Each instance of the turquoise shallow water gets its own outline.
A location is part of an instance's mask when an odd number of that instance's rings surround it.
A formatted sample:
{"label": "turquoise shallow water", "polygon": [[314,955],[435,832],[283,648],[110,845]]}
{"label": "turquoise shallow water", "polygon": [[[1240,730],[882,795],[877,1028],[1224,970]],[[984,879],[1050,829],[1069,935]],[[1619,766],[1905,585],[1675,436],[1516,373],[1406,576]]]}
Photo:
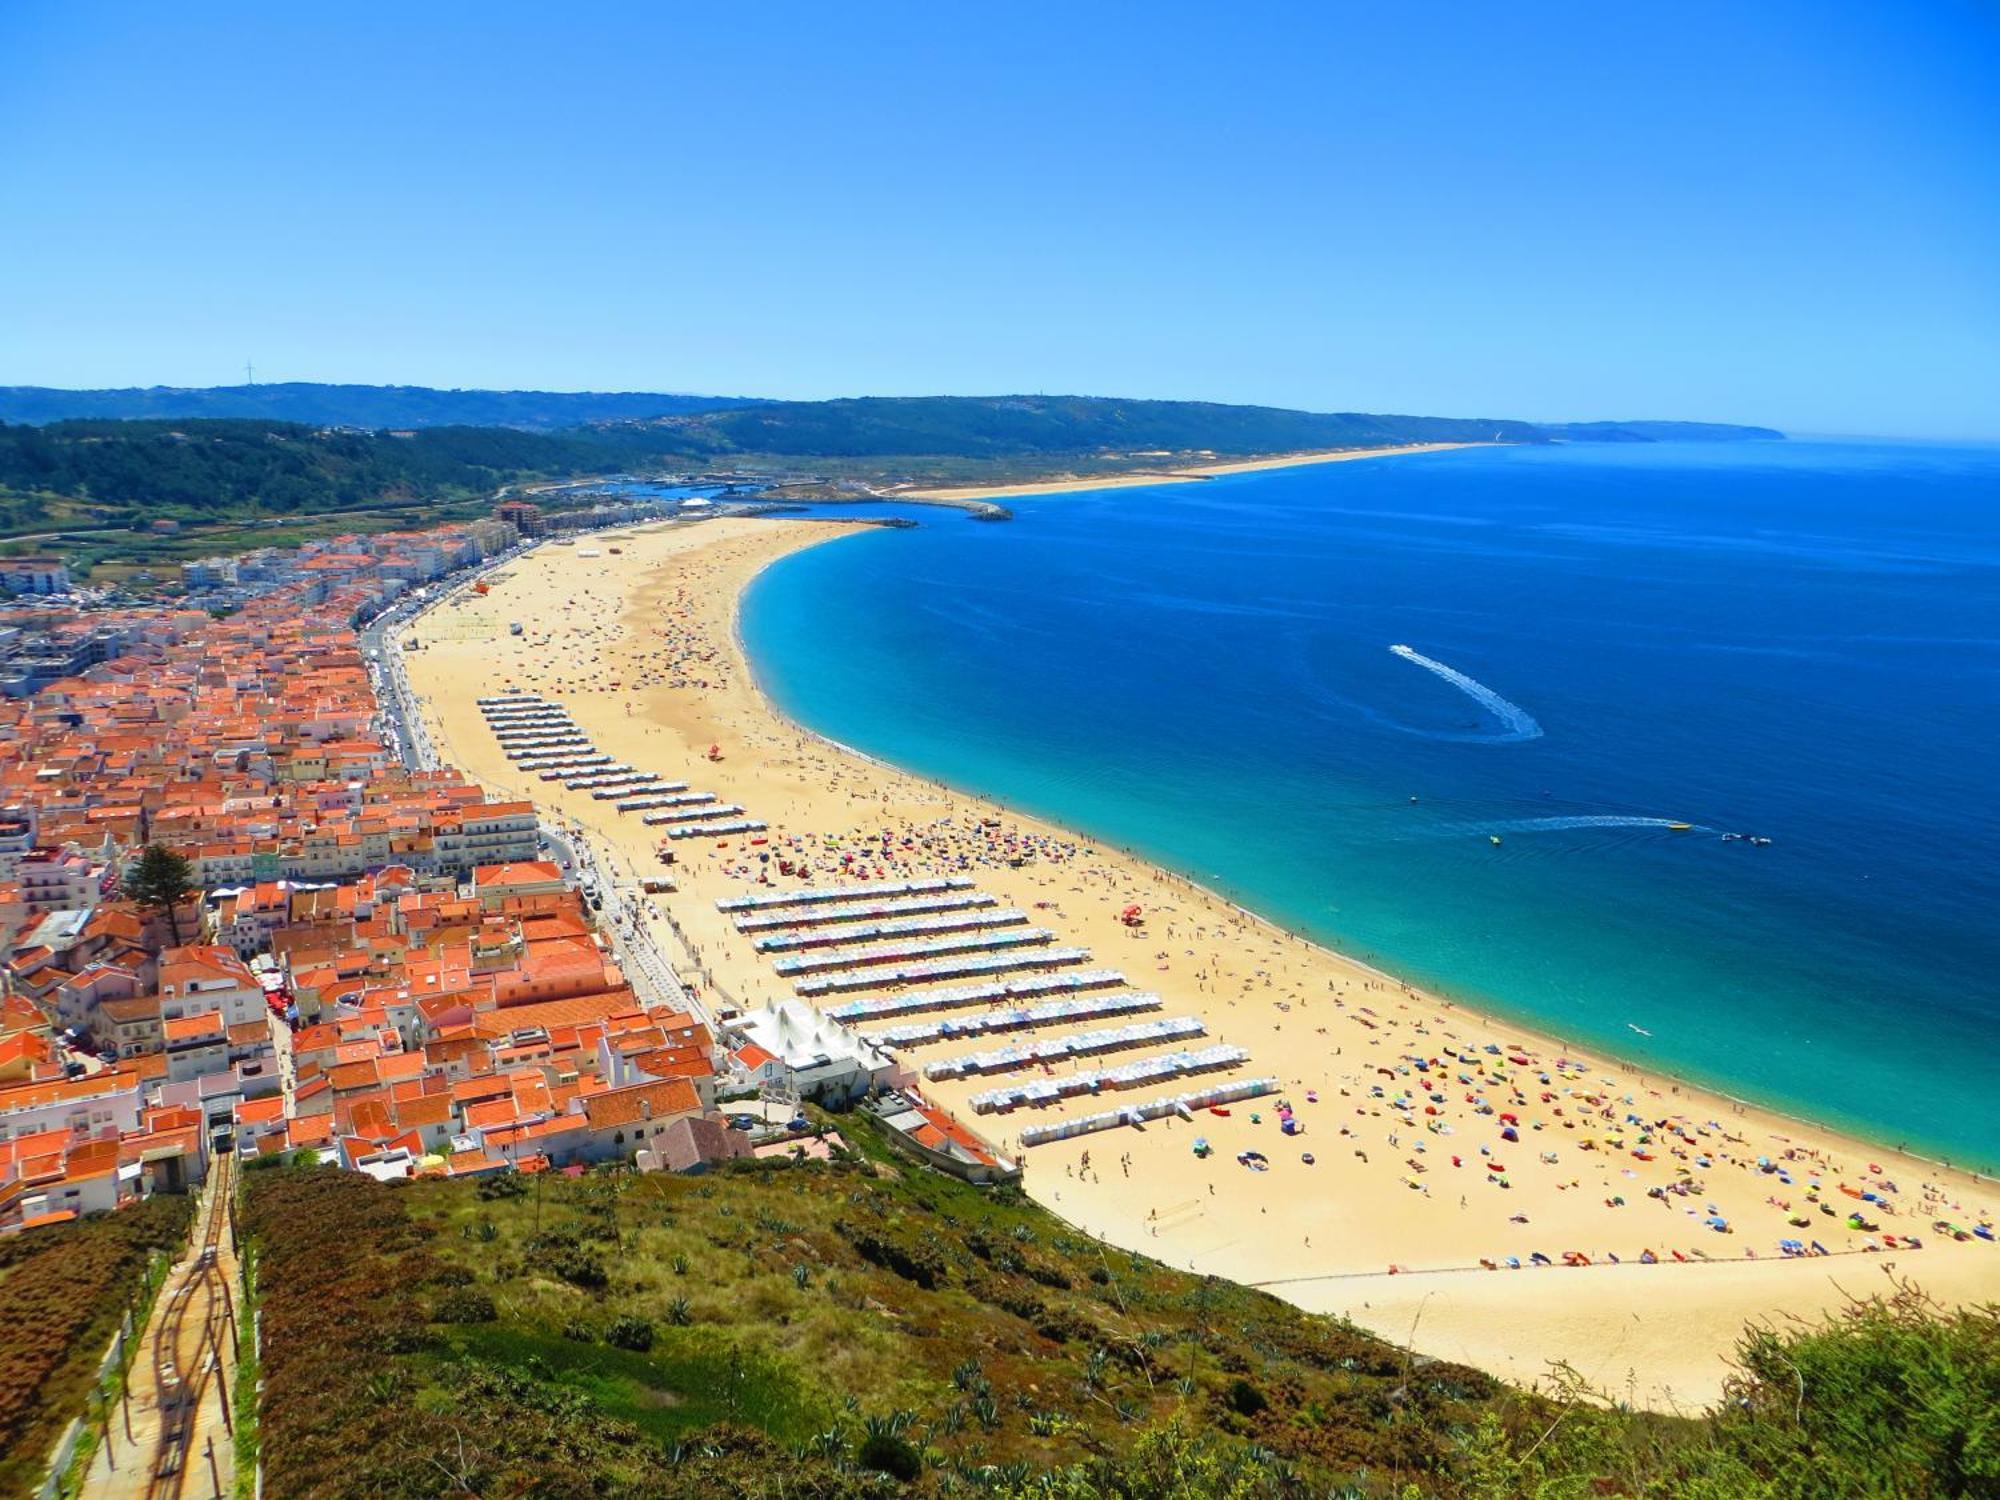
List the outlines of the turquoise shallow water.
{"label": "turquoise shallow water", "polygon": [[[761,680],[786,712],[854,747],[1142,851],[1299,930],[1546,1029],[1830,1122],[1990,1169],[2000,1158],[2000,827],[1991,787],[2000,700],[2000,449],[1796,442],[1754,445],[1470,450],[1022,501],[1000,526],[922,509],[917,529],[878,531],[788,557],[752,585],[742,627]],[[1768,848],[1720,838],[1723,831],[1771,837]]]}

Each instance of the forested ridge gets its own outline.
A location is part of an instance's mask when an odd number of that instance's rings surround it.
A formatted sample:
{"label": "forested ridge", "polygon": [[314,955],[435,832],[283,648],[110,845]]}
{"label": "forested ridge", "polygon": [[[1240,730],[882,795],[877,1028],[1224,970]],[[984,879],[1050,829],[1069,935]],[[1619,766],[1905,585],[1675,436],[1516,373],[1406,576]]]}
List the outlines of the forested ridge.
{"label": "forested ridge", "polygon": [[38,424],[0,423],[0,492],[54,495],[122,512],[204,518],[300,514],[381,502],[457,500],[519,481],[739,465],[800,469],[822,460],[893,478],[951,461],[1003,467],[1018,476],[1309,451],[1461,442],[1652,441],[1657,434],[1715,441],[1776,433],[1708,424],[1613,423],[1552,430],[1504,419],[1304,412],[1265,407],[1084,397],[1010,396],[878,398],[749,404],[544,430],[502,425],[378,428],[230,417],[179,420],[76,418]]}

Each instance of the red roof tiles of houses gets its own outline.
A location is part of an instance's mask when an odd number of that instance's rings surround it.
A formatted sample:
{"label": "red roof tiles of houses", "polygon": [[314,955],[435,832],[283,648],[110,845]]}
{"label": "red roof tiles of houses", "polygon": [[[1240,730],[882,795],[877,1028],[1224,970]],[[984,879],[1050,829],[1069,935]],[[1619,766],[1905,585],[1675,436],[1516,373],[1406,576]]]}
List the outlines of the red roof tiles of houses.
{"label": "red roof tiles of houses", "polygon": [[700,1099],[691,1085],[684,1079],[675,1078],[653,1083],[643,1083],[606,1091],[584,1100],[583,1110],[594,1130],[626,1126],[641,1120],[666,1120],[681,1114],[698,1113],[701,1108]]}

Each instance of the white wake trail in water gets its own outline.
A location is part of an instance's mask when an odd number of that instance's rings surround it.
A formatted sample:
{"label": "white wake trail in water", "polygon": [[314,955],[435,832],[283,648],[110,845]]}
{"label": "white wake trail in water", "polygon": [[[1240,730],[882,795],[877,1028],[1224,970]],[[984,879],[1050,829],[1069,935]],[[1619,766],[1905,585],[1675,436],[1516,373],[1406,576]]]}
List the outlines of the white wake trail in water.
{"label": "white wake trail in water", "polygon": [[1478,737],[1493,743],[1516,743],[1540,738],[1545,731],[1527,711],[1471,677],[1404,644],[1395,644],[1388,648],[1390,652],[1435,674],[1459,689],[1493,715],[1503,727],[1502,732]]}
{"label": "white wake trail in water", "polygon": [[1689,825],[1669,818],[1622,815],[1571,815],[1511,820],[1471,825],[1466,831],[1484,833],[1522,833],[1592,829],[1636,829],[1653,828],[1700,832],[1712,831],[1704,825]]}

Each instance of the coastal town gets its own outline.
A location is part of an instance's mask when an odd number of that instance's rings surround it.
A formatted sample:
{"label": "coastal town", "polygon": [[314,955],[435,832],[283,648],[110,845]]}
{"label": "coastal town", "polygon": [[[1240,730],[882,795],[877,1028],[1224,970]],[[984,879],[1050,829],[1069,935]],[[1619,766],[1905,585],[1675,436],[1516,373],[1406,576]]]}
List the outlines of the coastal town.
{"label": "coastal town", "polygon": [[186,6],[0,4],[9,225],[0,362],[0,1500],[2000,1500],[2000,816],[1983,771],[2000,736],[2000,298],[2000,5],[1825,7],[904,7]]}
{"label": "coastal town", "polygon": [[[230,587],[233,614],[187,609],[66,613],[50,599],[3,614],[18,640],[1,770],[0,919],[8,928],[4,1027],[0,1027],[0,1231],[33,1229],[204,1182],[217,1156],[309,1151],[376,1177],[542,1170],[623,1157],[678,1170],[781,1145],[795,1110],[760,1112],[753,1130],[722,1129],[719,1097],[784,1094],[797,1080],[756,1042],[731,1043],[651,953],[625,962],[604,927],[602,896],[578,880],[574,851],[543,829],[533,802],[491,797],[453,768],[414,768],[409,732],[377,698],[370,657],[394,602],[520,547],[518,503],[491,522],[412,535],[358,536],[197,572],[199,588]],[[124,889],[134,861],[146,848],[169,848],[185,861],[187,889],[178,903],[147,906]],[[851,1074],[810,1078],[812,1092],[864,1093],[888,1080],[892,1065],[857,1051]],[[634,519],[621,511],[591,518],[600,527]]]}
{"label": "coastal town", "polygon": [[[819,1158],[844,1147],[835,1110],[859,1105],[912,1162],[977,1185],[1014,1182],[1091,1234],[1365,1321],[1402,1318],[1410,1296],[1451,1298],[1482,1329],[1509,1271],[1577,1272],[1577,1305],[1632,1295],[1613,1275],[1707,1275],[1724,1309],[1827,1296],[1817,1281],[1771,1282],[1784,1262],[1868,1255],[1892,1270],[1920,1252],[1971,1282],[1986,1274],[1994,1208],[1972,1180],[1919,1162],[1873,1163],[1834,1137],[1493,1024],[1281,932],[1155,866],[815,742],[768,709],[733,639],[737,593],[769,560],[858,526],[746,514],[691,495],[549,513],[515,498],[481,521],[415,533],[355,535],[187,567],[184,598],[152,605],[74,599],[47,569],[0,612],[6,734],[0,756],[0,926],[7,928],[0,1036],[0,1234],[28,1234],[169,1194],[200,1195],[213,1226],[234,1169],[312,1161],[388,1182],[583,1173],[600,1164],[697,1174],[749,1157]],[[1705,1350],[1654,1378],[1685,1391],[1716,1356]],[[192,1444],[199,1420],[127,1444]],[[189,1286],[219,1250],[190,1250]]]}

